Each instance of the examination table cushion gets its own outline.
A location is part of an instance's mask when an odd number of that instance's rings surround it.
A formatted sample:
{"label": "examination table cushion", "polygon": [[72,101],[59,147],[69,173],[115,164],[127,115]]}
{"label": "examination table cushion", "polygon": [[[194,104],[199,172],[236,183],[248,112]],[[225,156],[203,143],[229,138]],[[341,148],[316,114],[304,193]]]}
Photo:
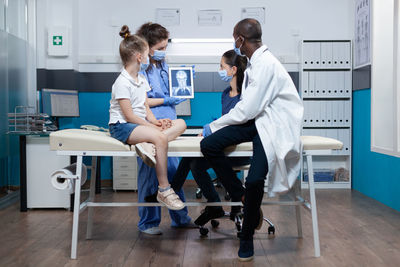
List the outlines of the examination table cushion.
{"label": "examination table cushion", "polygon": [[57,131],[50,134],[50,150],[77,151],[130,151],[130,146],[123,143],[113,138],[106,132],[85,130],[81,129],[68,129]]}
{"label": "examination table cushion", "polygon": [[[134,151],[134,146],[127,145],[113,138],[106,132],[85,130],[81,129],[66,129],[50,133],[50,146],[51,150],[76,151]],[[301,138],[304,150],[318,150],[341,149],[343,145],[340,141],[330,138],[315,136],[302,136]],[[192,152],[196,152],[200,151],[200,142],[203,137],[191,137],[181,136],[169,143],[169,152],[184,152],[188,151]],[[239,151],[252,151],[252,142],[247,142],[235,146],[227,147],[226,152]]]}

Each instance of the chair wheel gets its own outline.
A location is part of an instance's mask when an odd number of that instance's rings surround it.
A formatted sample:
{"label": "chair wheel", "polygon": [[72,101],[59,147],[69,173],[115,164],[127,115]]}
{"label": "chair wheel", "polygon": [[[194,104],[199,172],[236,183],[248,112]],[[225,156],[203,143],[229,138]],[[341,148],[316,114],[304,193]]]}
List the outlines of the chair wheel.
{"label": "chair wheel", "polygon": [[200,231],[200,235],[203,236],[207,236],[208,232],[209,232],[208,228],[204,227],[202,227],[198,230]]}
{"label": "chair wheel", "polygon": [[235,223],[237,231],[240,232],[241,232],[242,228],[242,227],[241,223],[237,222],[238,223]]}
{"label": "chair wheel", "polygon": [[213,228],[217,228],[219,225],[220,224],[219,221],[215,220],[211,220],[211,224]]}
{"label": "chair wheel", "polygon": [[269,236],[272,232],[273,235],[275,235],[275,227],[273,226],[269,226],[268,229],[268,234]]}
{"label": "chair wheel", "polygon": [[199,187],[196,191],[196,195],[195,193],[196,199],[201,199],[202,197],[202,192],[200,188]]}

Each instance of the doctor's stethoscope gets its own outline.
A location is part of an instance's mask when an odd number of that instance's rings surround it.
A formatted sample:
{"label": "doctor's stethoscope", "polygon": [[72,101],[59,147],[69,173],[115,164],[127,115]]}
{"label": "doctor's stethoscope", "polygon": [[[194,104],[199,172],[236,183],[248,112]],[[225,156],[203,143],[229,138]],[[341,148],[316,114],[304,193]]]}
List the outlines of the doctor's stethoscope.
{"label": "doctor's stethoscope", "polygon": [[[168,74],[167,69],[166,71],[161,63],[160,66],[160,76],[165,87],[166,88],[169,90],[169,86],[168,77],[166,81],[163,74],[165,74],[167,78],[168,76]],[[159,69],[155,66],[152,66],[152,71],[156,71]],[[153,85],[150,84],[150,88],[153,89]],[[148,76],[147,72],[146,70],[146,75]],[[168,91],[167,93],[169,93]]]}

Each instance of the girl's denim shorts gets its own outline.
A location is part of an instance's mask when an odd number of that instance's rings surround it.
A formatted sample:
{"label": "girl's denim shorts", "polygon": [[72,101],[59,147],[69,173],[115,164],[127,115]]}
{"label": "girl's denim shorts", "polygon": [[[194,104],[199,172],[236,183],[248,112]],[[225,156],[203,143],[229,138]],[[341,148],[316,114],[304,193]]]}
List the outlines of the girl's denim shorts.
{"label": "girl's denim shorts", "polygon": [[118,121],[117,123],[113,124],[109,124],[110,135],[114,138],[122,142],[126,143],[131,133],[138,125],[139,124],[127,123],[121,123]]}

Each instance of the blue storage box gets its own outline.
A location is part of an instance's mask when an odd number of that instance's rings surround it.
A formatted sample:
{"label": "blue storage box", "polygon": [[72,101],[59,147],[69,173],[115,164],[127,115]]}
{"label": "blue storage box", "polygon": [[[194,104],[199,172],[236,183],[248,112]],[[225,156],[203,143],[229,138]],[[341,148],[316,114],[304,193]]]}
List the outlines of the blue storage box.
{"label": "blue storage box", "polygon": [[[314,170],[314,182],[330,182],[334,181],[334,177],[335,171],[330,169],[322,169],[318,170]],[[308,182],[308,173],[306,172],[305,171],[303,181]]]}

